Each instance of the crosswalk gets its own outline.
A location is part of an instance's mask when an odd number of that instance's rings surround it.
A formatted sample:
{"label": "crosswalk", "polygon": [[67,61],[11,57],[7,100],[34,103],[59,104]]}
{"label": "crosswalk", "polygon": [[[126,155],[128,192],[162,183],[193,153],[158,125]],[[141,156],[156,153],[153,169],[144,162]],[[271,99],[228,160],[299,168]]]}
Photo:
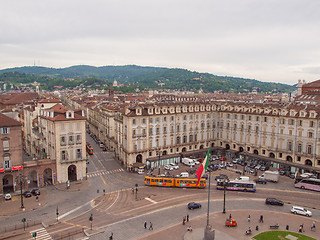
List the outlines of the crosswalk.
{"label": "crosswalk", "polygon": [[108,170],[101,171],[97,172],[89,173],[87,175],[88,178],[95,177],[108,174],[112,174],[121,172],[125,171],[121,168],[120,169]]}
{"label": "crosswalk", "polygon": [[[32,239],[43,240],[52,240],[52,238],[48,233],[45,228],[41,228],[39,229],[30,231],[31,236],[30,240]],[[34,235],[36,232],[36,236]]]}

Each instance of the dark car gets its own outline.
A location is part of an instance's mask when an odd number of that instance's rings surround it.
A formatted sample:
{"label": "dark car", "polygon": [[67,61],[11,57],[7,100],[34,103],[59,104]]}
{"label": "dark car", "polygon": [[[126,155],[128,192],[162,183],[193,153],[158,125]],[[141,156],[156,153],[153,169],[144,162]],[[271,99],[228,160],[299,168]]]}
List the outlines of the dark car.
{"label": "dark car", "polygon": [[275,198],[267,198],[265,202],[267,204],[272,205],[283,206],[284,204],[284,202]]}
{"label": "dark car", "polygon": [[281,175],[285,175],[286,172],[284,170],[280,170],[279,173]]}
{"label": "dark car", "polygon": [[40,190],[38,189],[32,189],[31,193],[35,196],[40,195]]}
{"label": "dark car", "polygon": [[219,174],[221,175],[215,177],[216,182],[217,181],[220,180],[224,180],[224,179],[228,180],[229,179],[227,175],[223,174]]}
{"label": "dark car", "polygon": [[207,179],[208,179],[208,175],[207,174],[203,174],[202,178]]}
{"label": "dark car", "polygon": [[259,179],[255,179],[254,182],[256,182],[258,184],[267,184],[267,181],[265,179],[257,178]]}
{"label": "dark car", "polygon": [[30,191],[25,191],[23,194],[25,197],[26,198],[32,197],[32,195]]}
{"label": "dark car", "polygon": [[189,203],[188,204],[188,209],[192,209],[192,210],[197,208],[201,208],[201,204],[199,203],[191,202]]}

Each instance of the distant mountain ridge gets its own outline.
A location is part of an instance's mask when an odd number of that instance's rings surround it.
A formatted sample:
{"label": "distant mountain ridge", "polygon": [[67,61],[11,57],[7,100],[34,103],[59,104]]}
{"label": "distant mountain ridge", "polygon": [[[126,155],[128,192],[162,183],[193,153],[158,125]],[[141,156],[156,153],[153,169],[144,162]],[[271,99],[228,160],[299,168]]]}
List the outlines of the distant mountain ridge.
{"label": "distant mountain ridge", "polygon": [[294,86],[279,83],[263,82],[253,79],[248,79],[224,76],[219,76],[207,73],[201,73],[184,69],[156,67],[151,67],[131,65],[119,66],[103,66],[99,67],[84,65],[78,65],[64,68],[51,68],[36,66],[19,67],[0,70],[0,74],[11,72],[15,72],[34,75],[38,77],[43,76],[57,79],[74,79],[97,78],[111,83],[116,79],[118,83],[129,84],[137,84],[146,88],[160,88],[182,90],[197,91],[202,89],[206,92],[212,92],[220,90],[224,92],[247,92],[256,89],[262,92],[269,92],[273,91],[278,92],[291,92],[295,90]]}

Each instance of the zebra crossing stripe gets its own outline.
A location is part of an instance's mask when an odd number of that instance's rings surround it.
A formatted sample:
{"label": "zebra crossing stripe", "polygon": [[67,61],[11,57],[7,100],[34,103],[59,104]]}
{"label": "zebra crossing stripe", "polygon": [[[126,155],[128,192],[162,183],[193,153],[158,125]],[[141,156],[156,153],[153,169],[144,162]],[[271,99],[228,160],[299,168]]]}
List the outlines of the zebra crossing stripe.
{"label": "zebra crossing stripe", "polygon": [[52,238],[48,233],[45,228],[41,228],[41,229],[34,230],[29,232],[30,233],[32,238],[29,239],[34,239],[33,234],[36,233],[36,239],[41,240],[52,240]]}

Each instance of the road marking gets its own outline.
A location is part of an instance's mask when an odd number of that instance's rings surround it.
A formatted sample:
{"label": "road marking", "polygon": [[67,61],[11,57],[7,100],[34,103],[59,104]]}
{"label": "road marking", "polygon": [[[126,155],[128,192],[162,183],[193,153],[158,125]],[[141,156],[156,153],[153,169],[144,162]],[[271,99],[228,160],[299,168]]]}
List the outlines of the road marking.
{"label": "road marking", "polygon": [[89,227],[80,225],[67,222],[60,222],[62,223],[73,226],[82,228],[87,229],[89,229]]}
{"label": "road marking", "polygon": [[[40,228],[42,229],[33,230],[29,232],[31,235],[32,237],[32,234],[36,232],[36,239],[47,240],[52,240],[52,237],[48,233],[45,228]],[[34,239],[33,237],[29,239]]]}
{"label": "road marking", "polygon": [[92,203],[93,200],[91,200],[91,201],[84,204],[66,213],[60,216],[59,215],[59,219],[61,219],[65,217],[78,210],[87,205]]}
{"label": "road marking", "polygon": [[[105,212],[111,208],[116,202],[119,197],[120,193],[120,191],[117,191],[117,196],[113,203],[107,208],[102,211]],[[96,206],[95,207],[95,208],[99,208],[97,207],[104,201],[102,201]]]}
{"label": "road marking", "polygon": [[147,197],[145,199],[155,204],[157,203],[157,202]]}

